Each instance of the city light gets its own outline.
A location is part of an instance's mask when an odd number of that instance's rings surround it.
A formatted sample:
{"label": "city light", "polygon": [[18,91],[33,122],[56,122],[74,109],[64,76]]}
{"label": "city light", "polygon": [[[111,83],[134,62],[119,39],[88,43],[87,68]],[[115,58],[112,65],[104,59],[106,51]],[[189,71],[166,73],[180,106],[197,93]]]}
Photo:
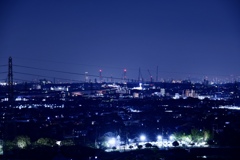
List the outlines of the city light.
{"label": "city light", "polygon": [[172,135],[170,135],[169,138],[169,140],[173,141],[175,137]]}
{"label": "city light", "polygon": [[114,138],[110,138],[108,141],[108,145],[111,147],[115,146],[116,143],[116,139]]}
{"label": "city light", "polygon": [[157,136],[157,141],[161,141],[162,140],[162,136],[160,135]]}
{"label": "city light", "polygon": [[146,136],[145,135],[141,135],[140,137],[140,141],[145,141],[146,140]]}

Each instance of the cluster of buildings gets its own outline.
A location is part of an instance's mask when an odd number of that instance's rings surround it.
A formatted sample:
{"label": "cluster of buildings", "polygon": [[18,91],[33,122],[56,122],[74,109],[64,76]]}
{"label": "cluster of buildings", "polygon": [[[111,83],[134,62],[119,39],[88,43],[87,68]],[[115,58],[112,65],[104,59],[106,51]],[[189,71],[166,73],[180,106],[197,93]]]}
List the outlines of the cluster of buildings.
{"label": "cluster of buildings", "polygon": [[[240,115],[239,109],[240,84],[239,82],[223,84],[192,83],[188,81],[184,81],[180,83],[148,83],[144,84],[140,83],[89,83],[55,84],[45,81],[38,83],[26,83],[14,85],[13,95],[14,99],[11,103],[8,98],[8,87],[3,85],[1,87],[0,99],[1,133],[3,139],[12,139],[18,135],[26,135],[33,139],[37,139],[42,137],[46,137],[58,140],[71,139],[75,142],[101,148],[113,147],[117,144],[120,148],[128,146],[133,148],[143,142],[157,142],[160,135],[162,140],[159,145],[164,146],[164,142],[169,143],[169,136],[180,134],[189,135],[189,143],[186,145],[193,145],[194,139],[193,130],[197,130],[199,134],[205,132],[209,133],[209,140],[215,145],[233,145],[239,142],[239,138],[233,141],[231,138],[240,133],[240,122],[237,120]],[[230,137],[223,140],[222,137],[230,134]],[[144,140],[140,138],[142,134],[146,137]]]}
{"label": "cluster of buildings", "polygon": [[[137,83],[133,82],[125,83],[91,83],[93,82],[85,83],[53,83],[50,81],[44,79],[37,83],[23,83],[19,84],[15,83],[13,92],[15,101],[23,101],[33,100],[35,97],[42,98],[42,100],[46,99],[50,97],[61,97],[59,100],[67,101],[71,99],[71,97],[77,96],[92,97],[100,97],[119,96],[123,98],[134,98],[157,97],[178,99],[182,98],[184,99],[189,97],[201,99],[208,98],[210,99],[227,100],[231,98],[239,98],[239,82],[222,84],[212,84],[206,83],[206,79],[201,83],[192,83],[186,80],[185,81],[161,82]],[[9,91],[6,83],[1,83],[0,86],[2,88],[1,92],[0,97],[1,102],[8,101],[8,93]]]}

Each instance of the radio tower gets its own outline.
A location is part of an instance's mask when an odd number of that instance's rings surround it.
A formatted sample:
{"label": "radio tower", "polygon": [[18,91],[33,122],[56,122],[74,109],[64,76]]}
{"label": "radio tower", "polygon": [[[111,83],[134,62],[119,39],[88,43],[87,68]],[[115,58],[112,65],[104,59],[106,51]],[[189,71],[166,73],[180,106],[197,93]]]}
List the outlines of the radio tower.
{"label": "radio tower", "polygon": [[126,77],[127,79],[126,74],[127,70],[125,68],[124,70],[124,76],[123,79],[125,83],[126,81]]}
{"label": "radio tower", "polygon": [[101,84],[102,82],[102,70],[100,68],[99,73],[99,80]]}
{"label": "radio tower", "polygon": [[12,57],[9,57],[8,66],[8,98],[9,104],[11,107],[13,100],[13,79],[12,64]]}

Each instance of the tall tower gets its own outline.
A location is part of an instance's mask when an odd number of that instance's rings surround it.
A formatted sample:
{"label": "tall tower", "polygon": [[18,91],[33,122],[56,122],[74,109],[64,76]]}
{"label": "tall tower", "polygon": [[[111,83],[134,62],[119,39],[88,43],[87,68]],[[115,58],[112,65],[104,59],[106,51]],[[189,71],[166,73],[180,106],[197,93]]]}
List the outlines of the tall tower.
{"label": "tall tower", "polygon": [[9,105],[12,105],[13,99],[13,79],[12,64],[12,57],[9,57],[8,64],[8,97]]}
{"label": "tall tower", "polygon": [[125,83],[127,78],[126,75],[127,70],[125,69],[124,68],[124,72],[123,75],[124,73],[123,78],[123,79]]}
{"label": "tall tower", "polygon": [[138,83],[142,82],[141,81],[141,76],[142,78],[141,73],[141,69],[139,67],[138,78]]}
{"label": "tall tower", "polygon": [[102,83],[102,70],[100,68],[99,73],[99,82]]}
{"label": "tall tower", "polygon": [[88,73],[89,72],[85,72],[85,82],[89,82]]}

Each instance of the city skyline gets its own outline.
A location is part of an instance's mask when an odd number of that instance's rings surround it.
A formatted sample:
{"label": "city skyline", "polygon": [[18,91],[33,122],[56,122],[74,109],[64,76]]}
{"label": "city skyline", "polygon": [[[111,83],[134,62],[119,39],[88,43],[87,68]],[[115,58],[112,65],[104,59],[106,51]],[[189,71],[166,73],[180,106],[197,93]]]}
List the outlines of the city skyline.
{"label": "city skyline", "polygon": [[[101,68],[103,77],[112,77],[123,78],[123,69],[127,69],[127,78],[137,80],[139,76],[139,67],[144,79],[149,80],[151,74],[155,80],[158,66],[158,79],[180,79],[195,78],[202,79],[205,77],[229,79],[239,79],[240,71],[240,65],[238,61],[240,48],[240,13],[238,9],[240,5],[238,1],[173,1],[169,2],[157,1],[100,1],[82,2],[74,1],[70,2],[62,1],[26,1],[22,2],[18,1],[1,1],[1,14],[0,21],[2,25],[0,29],[1,36],[0,41],[0,61],[1,65],[6,65],[9,57],[12,56],[13,60],[13,64],[36,68],[62,71],[83,74],[87,72],[92,75],[98,76]],[[35,71],[28,69],[14,67],[12,71],[25,72],[33,74]],[[85,78],[72,74],[67,74],[66,78],[77,80],[82,80]],[[54,77],[51,72],[42,71],[44,72],[36,71],[41,75],[45,75],[50,77]],[[7,67],[1,67],[0,72],[6,72]],[[25,75],[26,79],[31,80],[37,76],[30,77]],[[0,79],[5,79],[7,75],[1,75]]]}
{"label": "city skyline", "polygon": [[[187,80],[194,82],[201,83],[205,80],[215,83],[232,83],[240,80],[240,76],[232,75],[215,75],[211,74],[209,75],[198,73],[171,72],[166,71],[162,71],[158,66],[153,70],[139,68],[135,68],[126,69],[128,68],[121,69],[120,67],[116,67],[110,68],[118,73],[118,76],[114,76],[102,69],[97,69],[97,67],[93,65],[79,64],[72,64],[63,62],[47,61],[53,65],[56,64],[75,65],[82,66],[86,65],[96,69],[93,73],[87,71],[83,72],[77,72],[69,71],[65,69],[61,70],[52,68],[48,68],[44,67],[41,68],[33,66],[29,66],[28,64],[22,64],[16,63],[12,57],[10,57],[6,60],[12,59],[12,66],[10,67],[8,62],[1,66],[1,75],[0,82],[8,82],[9,67],[12,68],[13,78],[13,82],[37,82],[44,79],[48,80],[54,83],[64,83],[87,82],[115,82],[119,83],[124,82],[174,82],[178,83],[182,81]],[[136,74],[136,77],[132,77],[128,76],[130,71],[130,75]],[[104,68],[109,68],[105,66]]]}

